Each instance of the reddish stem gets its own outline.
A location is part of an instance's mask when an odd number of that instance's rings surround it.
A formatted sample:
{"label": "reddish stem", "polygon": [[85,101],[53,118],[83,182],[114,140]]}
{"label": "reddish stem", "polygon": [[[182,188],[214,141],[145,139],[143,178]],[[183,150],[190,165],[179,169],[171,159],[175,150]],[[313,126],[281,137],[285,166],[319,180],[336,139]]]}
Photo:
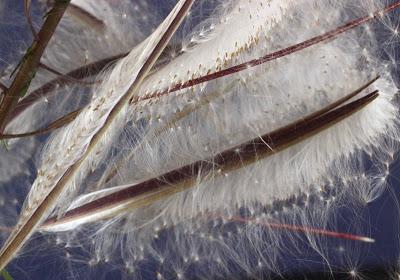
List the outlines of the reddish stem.
{"label": "reddish stem", "polygon": [[265,221],[260,221],[255,218],[246,218],[238,216],[229,217],[221,216],[214,216],[220,218],[226,221],[245,223],[251,223],[267,227],[278,230],[285,230],[304,233],[307,234],[309,233],[319,235],[335,238],[342,239],[357,241],[367,242],[371,243],[374,242],[374,239],[364,236],[362,236],[346,233],[331,231],[323,229],[316,228],[305,226],[276,223]]}
{"label": "reddish stem", "polygon": [[160,97],[176,91],[184,89],[206,82],[226,76],[266,63],[302,50],[322,42],[324,42],[336,37],[341,34],[353,29],[374,19],[379,18],[395,9],[400,7],[400,1],[399,1],[379,11],[377,11],[372,14],[349,22],[333,30],[302,42],[266,55],[262,57],[219,71],[197,78],[188,81],[184,83],[180,83],[176,84],[170,88],[147,95],[133,98],[130,102],[132,104],[142,101]]}

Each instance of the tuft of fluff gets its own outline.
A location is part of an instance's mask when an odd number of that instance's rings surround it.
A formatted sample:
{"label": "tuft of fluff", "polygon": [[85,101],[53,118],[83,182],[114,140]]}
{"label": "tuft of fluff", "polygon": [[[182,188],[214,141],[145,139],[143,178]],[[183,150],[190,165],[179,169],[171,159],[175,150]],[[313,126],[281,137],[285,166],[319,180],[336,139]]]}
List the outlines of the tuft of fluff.
{"label": "tuft of fluff", "polygon": [[[161,19],[156,13],[152,19],[137,15],[146,15],[149,8],[145,1],[139,1],[133,7],[129,1],[119,1],[115,4],[108,1],[97,1],[95,6],[91,1],[81,0],[73,0],[73,4],[85,10],[103,22],[105,28],[101,30],[94,30],[89,26],[76,21],[72,15],[67,13],[59,25],[45,52],[41,62],[64,74],[94,62],[114,56],[126,53],[144,39]],[[37,96],[37,101],[11,121],[6,128],[6,133],[14,133],[34,131],[45,126],[60,117],[87,104],[91,95],[90,82],[94,82],[98,74],[86,73],[86,83],[66,83],[62,79],[53,84],[53,89],[49,92],[43,90],[43,86],[60,77],[59,76],[40,68],[26,95],[22,100],[33,95]],[[15,139],[0,143],[0,189],[2,200],[12,201],[12,203],[1,203],[0,209],[2,213],[0,226],[8,227],[15,224],[23,197],[29,190],[33,179],[37,172],[37,163],[46,138],[42,136],[23,139]],[[3,21],[7,21],[7,28],[21,28],[26,19],[20,15],[16,15],[11,3],[2,2],[0,6],[0,18],[3,27]],[[10,57],[8,61],[16,61],[1,71],[1,82],[7,86],[11,83],[10,73],[15,69],[19,58]],[[20,33],[23,38],[19,38],[23,43],[19,42],[21,50],[19,55],[23,56],[30,38]],[[4,16],[2,9],[5,5],[10,16],[14,16],[12,25]],[[1,34],[7,37],[9,30],[4,29]],[[8,235],[9,231],[0,230],[2,236]],[[34,23],[38,22],[33,10]],[[132,17],[123,16],[127,11]],[[6,49],[6,45],[2,46],[2,50]],[[18,185],[18,190],[14,187]]]}
{"label": "tuft of fluff", "polygon": [[[366,91],[380,90],[380,97],[362,111],[320,134],[273,156],[227,174],[218,174],[218,170],[206,178],[200,178],[192,189],[154,203],[149,206],[124,213],[107,222],[100,221],[91,227],[95,229],[94,262],[115,258],[119,251],[127,267],[141,275],[140,265],[150,259],[159,264],[159,275],[169,275],[190,273],[190,267],[196,263],[205,270],[204,275],[231,275],[230,262],[247,272],[254,272],[252,258],[256,258],[264,270],[277,271],[276,260],[285,247],[284,238],[295,233],[279,233],[249,222],[244,229],[235,228],[231,238],[222,228],[246,209],[251,217],[263,221],[274,221],[326,227],[331,213],[343,203],[365,204],[375,199],[384,189],[388,166],[369,174],[362,155],[366,150],[370,159],[379,163],[378,155],[393,155],[397,146],[388,147],[377,144],[397,139],[397,110],[395,100],[397,89],[387,70],[374,55],[377,51],[375,34],[365,27],[341,36],[330,42],[315,46],[264,65],[185,90],[142,101],[149,95],[202,75],[256,58],[336,28],[350,18],[377,10],[381,5],[376,1],[367,4],[363,1],[271,1],[263,7],[261,1],[230,1],[221,5],[214,14],[197,28],[198,36],[192,34],[182,41],[196,43],[166,65],[153,72],[144,83],[136,101],[127,107],[120,119],[119,128],[108,135],[92,162],[91,168],[100,170],[102,184],[97,184],[95,188],[107,189],[80,197],[69,209],[135,182],[140,182],[201,159],[209,158],[227,149],[290,123],[331,103],[359,87],[379,72],[383,77]],[[309,244],[324,257],[327,253],[318,236],[308,233]],[[85,228],[75,231],[77,235],[70,234],[79,224],[74,223],[54,230],[67,230],[69,247]],[[99,175],[93,174],[82,187],[91,187]],[[157,242],[162,231],[169,232],[162,240],[166,245],[161,248]],[[289,205],[278,211],[275,203],[284,200]],[[321,200],[315,208],[310,205],[315,196]],[[248,253],[246,244],[251,244],[256,252]],[[117,165],[117,175],[107,180]],[[349,6],[357,7],[358,11],[348,11]],[[295,196],[296,203],[287,202]]]}
{"label": "tuft of fluff", "polygon": [[[159,15],[155,15],[151,23],[149,19],[137,16],[146,13],[147,5],[141,1],[132,7],[128,1],[118,1],[118,3],[110,3],[110,1],[96,1],[95,5],[90,1],[80,0],[71,2],[88,12],[103,23],[104,28],[100,30],[95,29],[78,21],[69,12],[61,21],[41,61],[48,66],[64,74],[95,62],[118,55],[125,54],[144,39],[151,31]],[[37,96],[37,100],[8,124],[6,132],[11,133],[27,132],[34,131],[45,126],[60,117],[87,104],[91,96],[91,89],[98,73],[86,73],[85,83],[66,83],[62,79],[55,84],[50,92],[43,90],[43,86],[60,77],[40,68],[26,96],[33,95]],[[0,179],[5,183],[11,181],[13,177],[21,175],[23,170],[31,169],[32,162],[31,158],[35,155],[35,151],[41,150],[44,141],[28,139],[8,140],[8,150],[1,149],[1,156],[10,158],[0,162],[2,174]],[[11,65],[6,69],[2,80],[6,85],[10,83],[8,75],[14,70],[15,65]],[[17,158],[19,162],[13,163],[11,157]],[[123,14],[127,12],[133,16],[128,18]]]}
{"label": "tuft of fluff", "polygon": [[[176,21],[179,14],[190,8],[192,1],[181,0],[156,31],[123,59],[119,61],[109,75],[104,77],[103,81],[97,91],[92,97],[91,103],[62,131],[56,134],[45,146],[41,166],[38,171],[38,175],[34,182],[22,209],[19,220],[2,249],[3,265],[7,261],[5,256],[8,249],[15,245],[20,248],[26,239],[30,237],[40,221],[46,218],[46,214],[54,208],[54,201],[47,202],[47,198],[53,195],[56,188],[55,200],[59,198],[60,194],[68,197],[74,194],[74,183],[69,183],[86,172],[84,164],[85,160],[90,157],[93,149],[99,143],[95,140],[98,135],[103,136],[106,129],[116,123],[115,119],[121,107],[134,92],[136,83],[140,84],[143,77],[154,63],[154,57],[158,57],[159,53],[169,41],[169,36],[165,37],[164,33],[170,32],[172,27],[172,36],[176,26],[180,24],[182,16]],[[37,211],[44,206],[44,214],[36,219]],[[18,240],[19,234],[25,230],[22,241]],[[60,158],[60,149],[64,151]],[[32,219],[36,220],[31,225]],[[77,171],[72,171],[75,167]],[[59,152],[54,153],[57,149]],[[28,231],[25,226],[29,227]]]}
{"label": "tuft of fluff", "polygon": [[[392,77],[394,65],[383,62],[379,38],[369,24],[330,40],[268,63],[186,89],[160,96],[156,94],[175,85],[276,51],[336,28],[349,20],[372,13],[384,7],[386,1],[360,0],[321,1],[307,0],[293,1],[229,0],[215,3],[215,10],[180,40],[178,52],[165,63],[158,65],[146,79],[131,104],[127,104],[68,186],[68,190],[58,202],[53,215],[62,216],[66,211],[137,182],[141,182],[199,160],[209,159],[228,149],[291,123],[345,96],[379,74],[381,78],[364,92],[379,90],[380,96],[366,108],[331,128],[283,151],[232,172],[221,174],[217,170],[198,179],[192,188],[139,209],[131,209],[108,220],[98,220],[95,215],[89,225],[78,223],[43,230],[63,231],[57,235],[70,247],[88,247],[93,253],[91,264],[112,259],[122,259],[127,270],[138,277],[147,274],[142,264],[155,264],[150,276],[160,278],[230,278],[238,271],[258,277],[285,269],[281,264],[286,248],[294,247],[301,258],[304,241],[329,264],[330,249],[323,238],[310,232],[302,233],[275,230],[270,226],[273,222],[321,228],[337,228],[335,213],[344,205],[356,213],[380,195],[385,189],[390,167],[398,148],[398,113],[396,95],[398,90]],[[90,102],[74,122],[53,135],[42,151],[36,180],[24,207],[32,206],[61,175],[65,166],[70,166],[85,150],[91,137],[133,79],[144,48],[145,42],[132,50],[130,55],[96,78],[104,83],[94,89]],[[204,4],[200,0],[191,16],[199,14]],[[90,234],[92,241],[83,237]]]}
{"label": "tuft of fluff", "polygon": [[[72,14],[67,13],[59,25],[41,61],[48,66],[64,74],[101,60],[118,55],[125,54],[143,40],[161,20],[160,14],[154,13],[152,18],[143,17],[151,7],[144,1],[138,1],[133,7],[129,1],[120,1],[116,3],[108,1],[96,1],[96,5],[88,1],[73,1],[73,4],[83,9],[102,22],[105,28],[101,30],[93,30],[91,26],[75,20]],[[39,69],[26,95],[19,100],[24,102],[25,98],[36,97],[36,101],[11,121],[6,128],[6,133],[14,133],[34,131],[45,126],[60,117],[87,104],[91,97],[91,88],[95,86],[96,77],[99,72],[91,73],[85,73],[84,83],[70,82],[44,69]],[[41,151],[46,141],[46,137],[40,136],[23,139],[13,139],[0,143],[0,190],[2,201],[0,208],[1,215],[0,230],[1,237],[7,237],[10,231],[10,226],[15,225],[24,197],[29,190],[36,173]],[[12,25],[7,21],[7,27],[21,29],[26,20],[23,16],[15,14],[15,9],[11,3],[1,3],[6,5],[10,16],[15,15],[15,21]],[[11,58],[6,62],[15,61],[2,71],[1,82],[7,86],[12,82],[10,75],[17,65],[19,58]],[[25,43],[21,48],[20,56],[24,54],[30,39],[26,35],[20,34],[24,38],[18,38]],[[40,26],[35,9],[32,14],[36,26]],[[9,31],[4,29],[1,36],[6,36]],[[48,92],[45,87],[52,84],[52,89]],[[132,17],[123,16],[127,11]],[[2,51],[6,49],[6,45],[2,45]]]}

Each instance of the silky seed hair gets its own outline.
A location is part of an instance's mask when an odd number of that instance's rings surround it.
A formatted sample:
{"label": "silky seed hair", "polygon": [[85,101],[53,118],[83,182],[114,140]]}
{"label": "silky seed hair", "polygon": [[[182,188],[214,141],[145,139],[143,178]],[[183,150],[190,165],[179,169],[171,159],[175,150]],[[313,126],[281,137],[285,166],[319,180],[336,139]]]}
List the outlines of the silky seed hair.
{"label": "silky seed hair", "polygon": [[[314,1],[232,0],[226,1],[196,1],[177,33],[131,99],[127,102],[66,185],[60,197],[41,219],[54,218],[61,221],[68,212],[101,198],[154,178],[202,160],[212,162],[223,152],[302,119],[371,82],[359,95],[364,96],[377,90],[380,96],[359,111],[317,134],[249,164],[237,162],[238,168],[224,173],[224,165],[190,175],[194,180],[189,188],[152,200],[137,209],[121,203],[117,212],[104,216],[95,211],[85,219],[69,223],[36,227],[51,246],[64,246],[71,265],[84,262],[95,269],[105,263],[125,270],[127,278],[162,279],[240,278],[244,275],[254,278],[270,277],[297,266],[284,261],[288,254],[303,260],[321,258],[328,272],[336,267],[347,268],[350,276],[358,276],[357,263],[373,239],[362,225],[363,211],[392,185],[388,184],[398,147],[398,103],[395,77],[396,67],[397,23],[393,15],[396,2],[368,0]],[[15,196],[8,186],[20,174],[27,173],[21,188],[30,190],[21,212],[20,222],[29,216],[29,212],[60,179],[64,171],[76,163],[111,110],[133,81],[142,57],[156,35],[140,44],[163,21],[154,6],[120,1],[79,1],[71,3],[92,15],[103,28],[89,28],[87,20],[74,20],[83,16],[71,10],[62,21],[43,59],[44,63],[67,73],[85,64],[123,54],[115,63],[108,63],[100,74],[87,75],[90,86],[75,83],[58,86],[12,120],[7,128],[8,132],[30,131],[75,109],[85,107],[75,120],[54,132],[46,140],[34,138],[10,141],[10,150],[4,150],[1,197]],[[250,62],[338,28],[353,20],[370,17],[369,21],[332,38],[299,50],[287,50],[283,56],[255,66]],[[328,232],[339,232],[340,210],[345,207],[354,219],[349,231],[360,237],[357,242],[348,236],[330,238]],[[191,86],[191,81],[241,64],[249,65],[239,71],[233,71]],[[16,209],[7,205],[8,210],[0,218],[7,228],[16,224]],[[56,77],[42,69],[31,90],[39,88]],[[30,175],[34,179],[31,187],[28,183]],[[31,158],[39,150],[37,157]]]}

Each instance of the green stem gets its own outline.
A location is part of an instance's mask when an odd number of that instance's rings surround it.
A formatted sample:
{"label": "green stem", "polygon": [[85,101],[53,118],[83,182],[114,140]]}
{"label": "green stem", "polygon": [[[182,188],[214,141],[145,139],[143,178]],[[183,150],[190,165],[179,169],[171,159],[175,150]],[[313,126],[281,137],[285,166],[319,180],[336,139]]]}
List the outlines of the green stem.
{"label": "green stem", "polygon": [[0,271],[0,273],[1,277],[5,280],[14,280],[12,276],[5,270],[4,269]]}
{"label": "green stem", "polygon": [[38,35],[38,40],[34,40],[32,44],[28,49],[21,61],[15,78],[10,87],[4,92],[4,96],[0,106],[0,132],[3,132],[5,128],[9,114],[15,107],[19,99],[28,89],[32,80],[35,76],[40,63],[40,60],[64,13],[69,4],[70,0],[56,0],[52,9],[49,13]]}

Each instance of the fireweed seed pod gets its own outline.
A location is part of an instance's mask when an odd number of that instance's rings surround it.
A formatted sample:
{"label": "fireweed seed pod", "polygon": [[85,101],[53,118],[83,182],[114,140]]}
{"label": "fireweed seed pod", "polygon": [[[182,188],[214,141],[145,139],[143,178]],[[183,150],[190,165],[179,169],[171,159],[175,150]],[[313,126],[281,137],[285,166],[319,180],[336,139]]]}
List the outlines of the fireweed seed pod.
{"label": "fireweed seed pod", "polygon": [[[396,188],[395,172],[398,147],[398,19],[400,2],[375,0],[287,0],[167,1],[163,6],[156,2],[75,0],[71,2],[41,60],[42,65],[26,94],[12,113],[2,135],[7,139],[0,162],[0,227],[3,247],[0,252],[0,269],[22,260],[36,258],[31,250],[51,249],[54,256],[69,265],[61,273],[67,277],[92,279],[99,276],[136,279],[278,279],[297,272],[320,271],[327,275],[364,279],[363,268],[371,263],[372,250],[381,242],[369,211]],[[50,129],[24,135],[24,131],[32,131],[49,123]],[[388,277],[396,274],[395,268],[389,266],[382,272]],[[54,6],[54,1],[42,1],[45,8]],[[10,78],[4,76],[2,80],[8,87]],[[23,204],[21,192],[28,193]]]}

